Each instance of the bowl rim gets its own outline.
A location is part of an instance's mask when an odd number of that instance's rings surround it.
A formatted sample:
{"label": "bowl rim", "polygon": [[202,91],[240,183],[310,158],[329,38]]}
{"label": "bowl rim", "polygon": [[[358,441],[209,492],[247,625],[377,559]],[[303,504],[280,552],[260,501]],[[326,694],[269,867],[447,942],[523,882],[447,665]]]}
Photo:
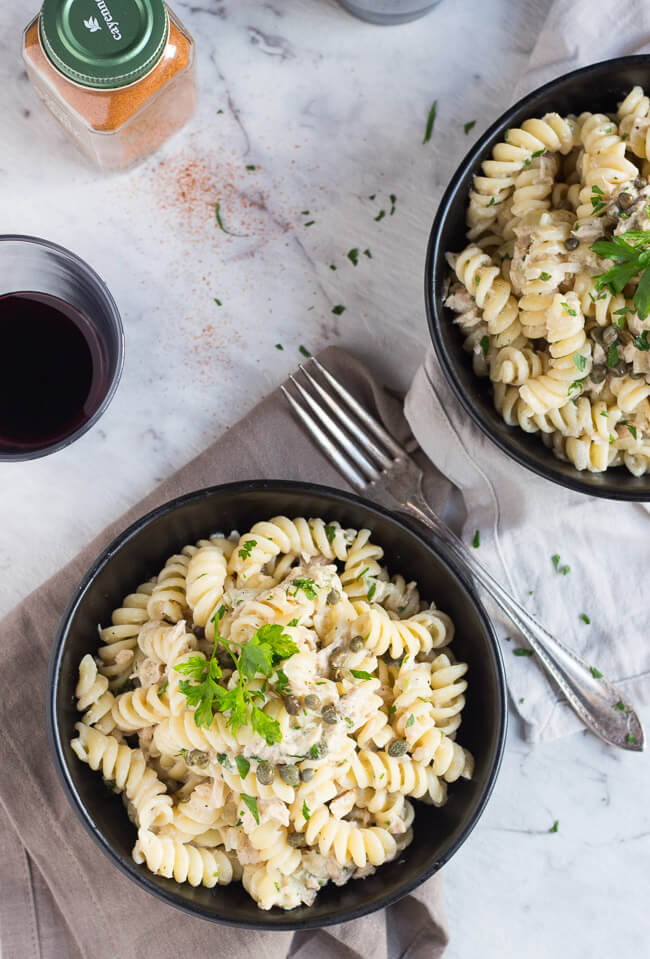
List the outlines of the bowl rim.
{"label": "bowl rim", "polygon": [[[466,572],[461,570],[434,535],[428,541],[418,526],[402,514],[398,514],[355,494],[318,484],[266,479],[240,481],[206,487],[174,498],[149,511],[122,531],[101,551],[77,586],[59,622],[49,660],[46,696],[46,719],[49,745],[57,775],[67,799],[87,833],[121,872],[143,889],[162,901],[190,915],[217,923],[244,928],[277,931],[320,928],[356,919],[389,906],[406,896],[436,873],[457,851],[471,834],[482,815],[494,788],[504,754],[508,720],[505,669],[501,649],[492,623]],[[271,923],[260,909],[260,922],[216,915],[188,903],[170,889],[162,888],[122,859],[105,838],[88,813],[70,775],[62,747],[63,736],[57,722],[56,702],[62,655],[69,628],[78,606],[98,574],[126,542],[130,541],[155,520],[192,502],[219,493],[259,492],[264,490],[294,494],[304,493],[327,496],[348,506],[360,505],[390,521],[421,541],[449,570],[468,594],[485,629],[496,677],[499,697],[494,761],[473,813],[457,839],[442,857],[436,860],[414,881],[407,882],[396,892],[383,896],[368,906],[341,911],[324,918],[291,920],[291,910]]]}
{"label": "bowl rim", "polygon": [[482,433],[504,453],[520,465],[546,480],[585,495],[631,502],[650,502],[650,488],[644,490],[591,486],[581,479],[580,471],[575,470],[576,477],[564,475],[552,463],[542,467],[524,450],[517,448],[492,430],[463,387],[450,360],[441,335],[441,326],[445,319],[438,314],[435,291],[435,267],[447,251],[441,249],[440,238],[443,226],[467,172],[476,165],[485,149],[499,132],[508,127],[511,120],[524,108],[530,106],[561,83],[591,74],[599,75],[615,69],[644,65],[650,69],[650,54],[637,54],[623,57],[602,60],[563,74],[524,95],[498,117],[467,152],[456,168],[440,201],[429,236],[425,264],[425,306],[429,331],[436,355],[448,383],[462,407]]}
{"label": "bowl rim", "polygon": [[[125,363],[125,333],[120,311],[114,298],[106,283],[94,268],[83,258],[68,248],[36,235],[3,233],[0,236],[0,256],[3,243],[22,243],[41,247],[55,253],[68,262],[71,270],[88,278],[105,302],[107,315],[113,324],[117,341],[115,367],[110,382],[100,403],[91,416],[68,434],[45,445],[22,451],[12,452],[0,451],[0,462],[23,462],[44,457],[62,450],[74,443],[95,426],[110,405],[119,386]],[[0,296],[11,295],[13,291],[5,292],[0,290]]]}

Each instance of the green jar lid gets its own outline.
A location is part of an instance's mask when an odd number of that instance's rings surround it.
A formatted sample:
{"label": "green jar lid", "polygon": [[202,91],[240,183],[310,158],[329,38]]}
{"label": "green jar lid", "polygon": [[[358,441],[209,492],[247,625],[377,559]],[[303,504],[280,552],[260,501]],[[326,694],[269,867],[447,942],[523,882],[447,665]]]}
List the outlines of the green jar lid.
{"label": "green jar lid", "polygon": [[39,23],[41,45],[56,69],[69,79],[81,85],[100,89],[117,88],[129,85],[146,75],[158,62],[166,46],[169,32],[169,20],[164,0],[44,0]]}

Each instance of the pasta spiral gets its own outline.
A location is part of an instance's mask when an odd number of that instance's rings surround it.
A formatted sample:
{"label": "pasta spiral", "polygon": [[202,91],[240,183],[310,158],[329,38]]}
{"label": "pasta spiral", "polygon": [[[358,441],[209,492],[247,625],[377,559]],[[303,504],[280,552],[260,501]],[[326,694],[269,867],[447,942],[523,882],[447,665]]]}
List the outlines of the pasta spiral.
{"label": "pasta spiral", "polygon": [[181,843],[168,838],[160,838],[146,829],[140,829],[133,853],[133,857],[136,863],[145,864],[152,873],[173,879],[178,883],[187,882],[193,886],[202,885],[212,889],[216,884],[223,885],[229,884],[233,878],[233,867],[227,855],[220,850],[210,850],[187,843]]}
{"label": "pasta spiral", "polygon": [[428,766],[407,757],[399,759],[391,758],[386,751],[375,752],[362,749],[351,757],[339,781],[342,786],[363,788],[382,789],[392,793],[397,792],[430,802],[435,805],[441,805],[445,802],[447,793],[446,783]]}
{"label": "pasta spiral", "polygon": [[114,701],[114,696],[108,689],[108,680],[98,672],[96,664],[93,658],[89,653],[82,658],[79,668],[79,678],[75,691],[75,695],[77,699],[77,710],[86,711],[83,720],[86,725],[95,725],[102,732],[107,734],[111,732],[115,725],[111,713]]}
{"label": "pasta spiral", "polygon": [[213,618],[222,603],[224,585],[227,569],[226,559],[222,551],[215,546],[206,546],[197,550],[188,563],[186,575],[186,597],[195,625],[205,628],[205,633],[208,638],[214,638],[214,625]]}
{"label": "pasta spiral", "polygon": [[309,818],[305,819],[302,810],[295,822],[296,830],[305,832],[305,839],[309,845],[317,845],[322,856],[332,853],[338,863],[344,866],[353,863],[360,869],[368,863],[378,866],[392,858],[397,850],[397,845],[392,835],[386,830],[379,827],[363,828],[344,820],[337,819],[330,814],[326,806],[321,806],[309,813]]}
{"label": "pasta spiral", "polygon": [[78,735],[71,743],[72,748],[78,757],[95,771],[101,767],[103,779],[114,782],[117,791],[124,791],[136,810],[138,824],[145,828],[163,825],[171,821],[172,815],[172,800],[166,793],[166,789],[152,769],[148,767],[142,752],[118,743],[116,739],[82,723],[74,725]]}
{"label": "pasta spiral", "polygon": [[170,714],[169,702],[166,697],[161,696],[160,688],[156,684],[148,687],[140,687],[117,696],[112,707],[112,718],[115,726],[123,732],[133,732],[147,725],[152,725],[159,722]]}
{"label": "pasta spiral", "polygon": [[489,256],[476,246],[469,246],[456,258],[453,267],[459,280],[471,294],[482,311],[490,335],[499,336],[498,346],[506,346],[521,333],[517,304],[511,293],[510,284],[502,278],[498,269],[492,262]]}

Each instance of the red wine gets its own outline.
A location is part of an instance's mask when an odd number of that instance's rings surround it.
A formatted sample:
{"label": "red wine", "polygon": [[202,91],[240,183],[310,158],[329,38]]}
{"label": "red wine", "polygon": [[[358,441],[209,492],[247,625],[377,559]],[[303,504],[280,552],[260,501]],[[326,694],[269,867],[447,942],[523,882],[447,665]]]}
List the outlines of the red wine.
{"label": "red wine", "polygon": [[47,446],[68,436],[91,417],[97,406],[98,375],[102,367],[100,346],[92,325],[80,312],[59,298],[36,292],[21,292],[0,296],[0,328],[2,332],[3,360],[0,382],[0,448],[27,451]]}

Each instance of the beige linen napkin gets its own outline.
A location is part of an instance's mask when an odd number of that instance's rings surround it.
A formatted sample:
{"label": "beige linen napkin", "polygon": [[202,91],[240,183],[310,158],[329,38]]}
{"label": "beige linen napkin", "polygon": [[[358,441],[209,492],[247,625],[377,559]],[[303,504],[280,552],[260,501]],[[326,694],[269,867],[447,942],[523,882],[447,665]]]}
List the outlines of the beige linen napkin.
{"label": "beige linen napkin", "polygon": [[[270,959],[342,959],[404,957],[411,959],[436,959],[443,954],[447,940],[437,876],[385,912],[326,929],[294,934],[240,930],[189,917],[142,891],[111,864],[83,829],[62,792],[51,761],[45,726],[46,673],[53,635],[71,593],[98,553],[123,529],[145,513],[173,497],[210,485],[251,478],[282,478],[342,486],[346,485],[297,424],[278,390],[225,435],[98,536],[70,564],[32,594],[0,624],[0,674],[4,686],[0,710],[0,930],[3,959],[175,959],[192,956]],[[403,437],[406,430],[399,403],[388,395],[361,364],[340,350],[328,349],[321,357],[361,401],[376,409],[395,434]],[[429,492],[432,504],[440,508],[449,493],[449,484],[431,471]]]}
{"label": "beige linen napkin", "polygon": [[[416,438],[434,463],[461,490],[468,513],[462,534],[468,543],[479,529],[482,542],[477,556],[503,584],[552,631],[619,686],[623,694],[636,706],[650,702],[650,646],[647,641],[647,590],[640,575],[645,566],[650,521],[646,505],[606,501],[574,493],[541,479],[508,458],[473,425],[451,392],[432,350],[415,377],[407,398],[406,415]],[[626,0],[609,6],[589,0],[555,0],[531,57],[530,64],[516,87],[514,99],[564,73],[599,60],[647,51],[650,38],[650,4],[641,0]],[[525,733],[530,740],[553,739],[584,727],[532,659],[513,657],[513,648],[519,645],[510,623],[504,618],[500,635],[514,638],[502,644],[512,701],[525,723]],[[554,570],[551,557],[557,553],[572,572],[562,577]],[[599,108],[598,90],[594,90],[594,112]]]}

